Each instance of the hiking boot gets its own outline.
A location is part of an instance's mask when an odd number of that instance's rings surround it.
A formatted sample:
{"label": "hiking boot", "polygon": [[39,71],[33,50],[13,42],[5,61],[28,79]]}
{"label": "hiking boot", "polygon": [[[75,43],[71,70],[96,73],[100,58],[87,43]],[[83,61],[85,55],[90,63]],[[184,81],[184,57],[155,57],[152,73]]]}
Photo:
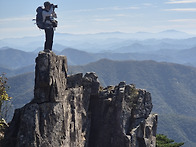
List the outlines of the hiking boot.
{"label": "hiking boot", "polygon": [[49,49],[44,49],[44,52],[46,52],[50,53],[52,51]]}

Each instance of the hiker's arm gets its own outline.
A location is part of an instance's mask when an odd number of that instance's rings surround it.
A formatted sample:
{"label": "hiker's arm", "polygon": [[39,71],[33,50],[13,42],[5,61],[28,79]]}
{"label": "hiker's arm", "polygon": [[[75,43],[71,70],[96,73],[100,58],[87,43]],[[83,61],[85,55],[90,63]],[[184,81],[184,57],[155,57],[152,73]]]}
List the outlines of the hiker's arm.
{"label": "hiker's arm", "polygon": [[52,16],[55,18],[57,18],[57,14],[54,12],[53,11]]}
{"label": "hiker's arm", "polygon": [[51,16],[51,15],[54,11],[53,12],[53,7],[52,5],[50,9],[47,13],[47,11],[42,11],[42,14],[43,18],[48,17],[46,16]]}

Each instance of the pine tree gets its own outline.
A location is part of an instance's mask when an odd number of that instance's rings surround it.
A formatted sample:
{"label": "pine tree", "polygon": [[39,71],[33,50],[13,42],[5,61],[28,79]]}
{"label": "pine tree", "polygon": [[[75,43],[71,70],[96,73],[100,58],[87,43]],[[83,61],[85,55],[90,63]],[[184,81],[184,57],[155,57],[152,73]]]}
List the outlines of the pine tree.
{"label": "pine tree", "polygon": [[167,138],[167,136],[162,134],[158,134],[156,137],[156,147],[179,147],[183,145],[185,144],[183,143],[178,143],[174,142],[174,140]]}

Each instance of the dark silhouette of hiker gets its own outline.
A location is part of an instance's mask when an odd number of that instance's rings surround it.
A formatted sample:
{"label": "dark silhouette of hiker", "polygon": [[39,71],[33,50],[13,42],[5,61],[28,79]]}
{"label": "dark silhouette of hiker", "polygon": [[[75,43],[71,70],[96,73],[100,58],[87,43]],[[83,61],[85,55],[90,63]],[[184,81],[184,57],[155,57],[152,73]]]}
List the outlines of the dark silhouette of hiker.
{"label": "dark silhouette of hiker", "polygon": [[45,33],[45,38],[44,51],[46,51],[47,52],[52,50],[53,41],[54,33],[54,29],[56,26],[52,23],[54,22],[54,18],[57,18],[57,16],[55,12],[54,11],[55,6],[49,2],[48,1],[44,3],[44,7],[45,7],[43,11],[42,10],[43,21],[45,24],[45,29],[44,27]]}

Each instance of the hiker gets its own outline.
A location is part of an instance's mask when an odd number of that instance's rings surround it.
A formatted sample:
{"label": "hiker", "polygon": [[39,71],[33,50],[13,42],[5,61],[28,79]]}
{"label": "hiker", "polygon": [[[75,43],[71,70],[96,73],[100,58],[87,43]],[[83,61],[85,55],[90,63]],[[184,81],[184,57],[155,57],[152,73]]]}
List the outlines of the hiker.
{"label": "hiker", "polygon": [[47,1],[47,2],[44,3],[44,10],[42,12],[43,22],[45,22],[45,26],[44,28],[45,34],[45,38],[44,51],[51,51],[52,49],[53,42],[54,32],[54,28],[58,26],[55,26],[53,23],[54,18],[57,18],[57,16],[55,12],[54,11],[55,8],[57,8],[57,5],[54,5]]}

